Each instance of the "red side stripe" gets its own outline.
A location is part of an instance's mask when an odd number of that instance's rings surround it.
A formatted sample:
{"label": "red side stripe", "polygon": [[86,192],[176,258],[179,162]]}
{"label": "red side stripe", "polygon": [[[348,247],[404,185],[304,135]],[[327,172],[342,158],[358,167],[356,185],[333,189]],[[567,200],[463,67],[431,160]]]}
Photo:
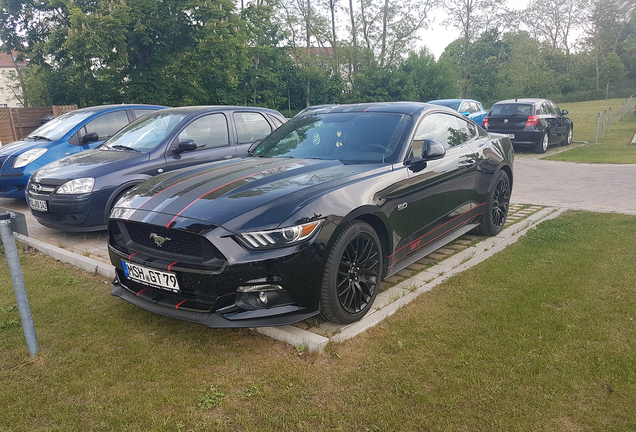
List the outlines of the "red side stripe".
{"label": "red side stripe", "polygon": [[132,254],[128,257],[128,261],[130,261],[132,256],[136,255],[138,252],[136,252]]}
{"label": "red side stripe", "polygon": [[137,293],[137,297],[143,292],[147,290],[147,289],[147,288],[140,291]]}
{"label": "red side stripe", "polygon": [[176,262],[173,263],[168,266],[168,271],[170,271],[172,266],[178,263]]}
{"label": "red side stripe", "polygon": [[206,196],[222,188],[231,184],[250,177],[269,171],[276,169],[282,168],[288,166],[298,163],[298,161],[294,161],[294,162],[276,167],[267,169],[259,172],[248,175],[238,179],[234,180],[216,188],[204,194],[198,198],[193,201],[179,212],[169,223],[169,224],[165,227],[169,229],[171,224],[186,210],[195,203]]}
{"label": "red side stripe", "polygon": [[182,301],[178,304],[176,305],[175,309],[178,309],[180,305],[181,305],[187,301],[188,300],[184,300]]}
{"label": "red side stripe", "polygon": [[[420,240],[427,235],[441,228],[459,218],[479,207],[485,204],[486,203],[483,203],[476,206],[462,214],[454,218],[442,225],[438,227],[434,230],[420,237],[405,245],[396,251],[391,255],[387,257],[390,258],[396,254],[398,252],[403,249]],[[475,217],[480,215],[478,214],[479,215],[475,215]],[[442,235],[446,233],[447,231],[442,234]],[[484,213],[479,213],[482,214]],[[436,237],[437,238],[440,236]]]}

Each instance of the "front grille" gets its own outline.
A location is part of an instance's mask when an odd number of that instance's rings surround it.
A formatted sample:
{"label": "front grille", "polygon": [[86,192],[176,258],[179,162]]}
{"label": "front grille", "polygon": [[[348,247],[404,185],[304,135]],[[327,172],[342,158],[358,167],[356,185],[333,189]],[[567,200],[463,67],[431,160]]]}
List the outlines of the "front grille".
{"label": "front grille", "polygon": [[203,253],[203,244],[204,238],[193,233],[179,230],[170,230],[164,227],[130,222],[126,222],[124,225],[132,241],[137,244],[144,247],[168,254],[196,257],[202,257]]}
{"label": "front grille", "polygon": [[29,192],[42,195],[49,195],[55,190],[56,186],[52,185],[48,185],[39,183],[38,183],[33,182],[29,183]]}

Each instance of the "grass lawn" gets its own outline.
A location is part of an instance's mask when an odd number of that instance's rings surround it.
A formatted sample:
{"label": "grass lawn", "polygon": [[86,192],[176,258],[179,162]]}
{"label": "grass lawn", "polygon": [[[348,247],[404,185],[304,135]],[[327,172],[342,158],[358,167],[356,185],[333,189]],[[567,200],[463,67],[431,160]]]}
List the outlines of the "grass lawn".
{"label": "grass lawn", "polygon": [[[581,102],[575,103],[564,103],[559,105],[561,109],[567,109],[574,124],[574,141],[588,141],[587,145],[544,158],[546,159],[572,162],[636,164],[636,146],[629,145],[636,131],[636,117],[630,112],[624,120],[620,120],[620,116],[624,99],[606,100]],[[612,107],[612,118],[609,133],[606,129],[605,136],[601,138],[603,111]],[[601,115],[598,143],[595,142],[597,115],[600,111]]]}
{"label": "grass lawn", "polygon": [[568,213],[542,224],[516,244],[423,295],[377,327],[343,344],[331,345],[320,356],[283,344],[247,330],[218,330],[154,315],[110,296],[106,280],[38,254],[22,253],[21,260],[41,349],[36,359],[29,359],[5,259],[0,259],[0,431],[327,431],[636,431],[636,271],[636,217],[614,214]]}

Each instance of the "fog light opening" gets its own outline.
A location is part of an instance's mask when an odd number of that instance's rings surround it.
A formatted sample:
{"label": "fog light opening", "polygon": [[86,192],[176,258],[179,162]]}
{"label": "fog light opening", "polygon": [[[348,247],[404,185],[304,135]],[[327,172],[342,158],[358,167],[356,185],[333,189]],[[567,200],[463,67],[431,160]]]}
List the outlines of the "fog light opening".
{"label": "fog light opening", "polygon": [[269,300],[267,292],[263,291],[260,291],[258,295],[259,301],[264,304],[262,305],[267,305],[267,304]]}

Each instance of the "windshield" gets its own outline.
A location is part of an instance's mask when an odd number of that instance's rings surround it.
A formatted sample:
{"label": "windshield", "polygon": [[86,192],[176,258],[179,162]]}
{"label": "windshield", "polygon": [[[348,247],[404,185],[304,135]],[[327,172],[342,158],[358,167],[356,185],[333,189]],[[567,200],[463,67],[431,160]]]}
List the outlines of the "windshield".
{"label": "windshield", "polygon": [[38,128],[30,134],[29,134],[27,138],[34,139],[41,138],[45,138],[52,141],[56,141],[60,139],[70,131],[74,127],[88,117],[95,113],[91,111],[73,111],[56,117]]}
{"label": "windshield", "polygon": [[144,116],[136,120],[121,130],[99,147],[101,150],[108,149],[133,149],[145,153],[152,150],[181,123],[187,114],[173,114],[163,111],[159,111]]}
{"label": "windshield", "polygon": [[284,157],[339,160],[346,163],[394,163],[400,152],[403,135],[411,119],[408,115],[389,113],[319,113],[292,119],[273,132],[251,153],[255,156],[270,157]]}
{"label": "windshield", "polygon": [[432,101],[428,103],[444,106],[454,110],[458,110],[460,102],[452,101]]}

